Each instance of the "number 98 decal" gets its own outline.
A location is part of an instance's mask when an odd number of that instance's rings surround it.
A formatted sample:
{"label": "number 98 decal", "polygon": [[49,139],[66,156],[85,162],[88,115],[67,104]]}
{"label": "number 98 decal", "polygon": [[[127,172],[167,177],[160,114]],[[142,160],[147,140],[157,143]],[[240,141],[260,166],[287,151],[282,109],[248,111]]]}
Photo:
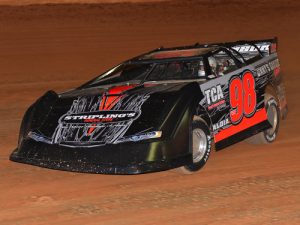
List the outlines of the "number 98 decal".
{"label": "number 98 decal", "polygon": [[229,89],[230,105],[231,109],[230,110],[230,119],[232,123],[232,124],[236,124],[240,123],[244,116],[246,117],[250,117],[255,113],[256,109],[256,101],[257,101],[255,89],[255,80],[253,75],[250,71],[246,71],[241,78],[237,76],[232,79],[229,85]]}

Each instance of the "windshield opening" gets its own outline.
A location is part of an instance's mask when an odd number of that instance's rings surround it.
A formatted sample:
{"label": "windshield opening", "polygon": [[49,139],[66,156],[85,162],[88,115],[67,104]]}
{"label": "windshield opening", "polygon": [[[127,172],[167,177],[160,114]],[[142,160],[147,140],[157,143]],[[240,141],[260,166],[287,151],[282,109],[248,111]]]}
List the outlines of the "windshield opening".
{"label": "windshield opening", "polygon": [[202,60],[195,60],[195,61],[173,62],[166,63],[160,64],[156,64],[154,68],[148,76],[146,80],[148,81],[152,81],[173,80],[181,80],[196,79],[205,78],[205,73],[203,64]]}
{"label": "windshield opening", "polygon": [[92,82],[87,85],[89,86],[97,86],[128,82],[129,83],[138,83],[148,81],[178,80],[199,79],[205,79],[205,74],[204,65],[202,59],[194,59],[196,60],[182,61],[176,61],[156,63],[150,63],[122,64],[116,67],[101,75]]}

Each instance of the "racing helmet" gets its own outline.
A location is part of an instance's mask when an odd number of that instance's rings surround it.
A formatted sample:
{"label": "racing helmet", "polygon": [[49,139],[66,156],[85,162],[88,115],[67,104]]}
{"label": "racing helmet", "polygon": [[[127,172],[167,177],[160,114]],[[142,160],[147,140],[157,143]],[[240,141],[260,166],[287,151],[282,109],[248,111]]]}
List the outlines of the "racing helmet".
{"label": "racing helmet", "polygon": [[198,76],[199,77],[205,77],[205,71],[203,62],[202,59],[199,63]]}
{"label": "racing helmet", "polygon": [[209,57],[208,59],[210,67],[211,67],[211,72],[216,75],[217,73],[217,62],[215,58],[213,57]]}

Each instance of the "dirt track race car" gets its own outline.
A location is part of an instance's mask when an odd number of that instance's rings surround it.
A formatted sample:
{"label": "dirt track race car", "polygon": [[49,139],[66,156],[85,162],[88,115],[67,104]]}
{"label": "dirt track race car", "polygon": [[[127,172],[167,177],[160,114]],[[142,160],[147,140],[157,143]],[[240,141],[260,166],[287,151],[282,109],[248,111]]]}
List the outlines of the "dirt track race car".
{"label": "dirt track race car", "polygon": [[230,42],[170,48],[160,48],[134,58],[122,63],[83,85],[75,89],[59,94],[49,91],[40,98],[26,111],[21,125],[18,146],[9,158],[13,161],[55,169],[80,172],[114,174],[137,174],[177,168],[184,173],[193,173],[202,168],[208,159],[213,145],[219,150],[243,140],[257,144],[265,144],[273,142],[276,138],[280,120],[286,117],[287,107],[277,51],[277,38],[267,40]]}

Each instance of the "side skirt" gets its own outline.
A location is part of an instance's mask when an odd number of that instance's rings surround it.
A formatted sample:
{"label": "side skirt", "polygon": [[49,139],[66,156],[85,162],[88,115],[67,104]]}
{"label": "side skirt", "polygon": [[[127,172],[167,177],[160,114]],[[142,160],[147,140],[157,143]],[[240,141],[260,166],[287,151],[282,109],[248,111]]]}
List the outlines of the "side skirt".
{"label": "side skirt", "polygon": [[260,132],[266,129],[272,128],[268,120],[266,120],[242,131],[225,139],[220,141],[216,143],[215,144],[216,151],[222,150],[223,149],[231,145],[239,142]]}

